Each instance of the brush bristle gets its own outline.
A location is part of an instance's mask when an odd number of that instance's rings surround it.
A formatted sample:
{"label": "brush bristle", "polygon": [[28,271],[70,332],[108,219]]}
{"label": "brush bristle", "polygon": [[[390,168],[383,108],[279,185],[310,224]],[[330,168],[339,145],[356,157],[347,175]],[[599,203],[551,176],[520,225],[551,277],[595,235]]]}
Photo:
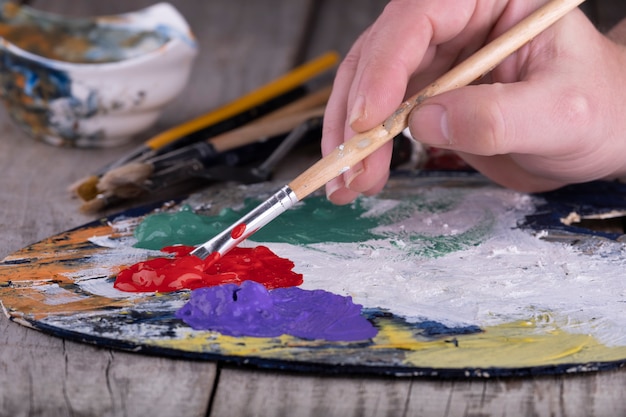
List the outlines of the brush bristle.
{"label": "brush bristle", "polygon": [[99,179],[98,175],[93,175],[79,179],[69,186],[68,187],[68,191],[84,200],[90,200],[96,196],[91,194],[96,190],[96,185]]}
{"label": "brush bristle", "polygon": [[98,212],[104,209],[107,205],[109,201],[107,196],[100,194],[94,198],[90,200],[83,203],[80,207],[80,212],[87,214],[93,214]]}
{"label": "brush bristle", "polygon": [[99,179],[97,176],[91,176],[78,186],[75,190],[75,194],[79,197],[84,201],[88,201],[93,199],[97,196],[98,192],[97,186]]}
{"label": "brush bristle", "polygon": [[97,188],[100,193],[110,193],[115,194],[118,189],[130,186],[140,187],[153,173],[153,167],[151,164],[135,162],[113,169],[102,176],[98,182]]}

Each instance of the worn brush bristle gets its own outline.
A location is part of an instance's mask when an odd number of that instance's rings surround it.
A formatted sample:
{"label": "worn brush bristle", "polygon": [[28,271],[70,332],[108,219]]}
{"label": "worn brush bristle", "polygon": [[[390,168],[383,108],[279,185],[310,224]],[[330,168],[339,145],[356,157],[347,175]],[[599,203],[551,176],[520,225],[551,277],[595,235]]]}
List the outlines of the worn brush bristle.
{"label": "worn brush bristle", "polygon": [[91,200],[98,194],[97,185],[99,178],[96,174],[88,177],[80,179],[72,184],[68,187],[68,191],[85,201]]}
{"label": "worn brush bristle", "polygon": [[80,212],[87,214],[93,214],[98,212],[104,209],[108,205],[110,201],[109,201],[111,196],[103,194],[98,194],[97,196],[83,203],[80,207]]}
{"label": "worn brush bristle", "polygon": [[153,174],[153,167],[151,164],[135,162],[114,169],[108,172],[101,177],[97,184],[97,188],[100,193],[118,195],[117,189],[125,189],[129,187],[139,187]]}

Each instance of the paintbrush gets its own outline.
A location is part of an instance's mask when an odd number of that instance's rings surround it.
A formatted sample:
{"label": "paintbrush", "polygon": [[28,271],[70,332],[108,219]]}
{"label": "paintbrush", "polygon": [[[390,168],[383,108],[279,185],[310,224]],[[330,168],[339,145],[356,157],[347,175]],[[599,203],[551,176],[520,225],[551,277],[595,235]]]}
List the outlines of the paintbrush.
{"label": "paintbrush", "polygon": [[214,260],[224,254],[310,194],[346,171],[400,133],[408,126],[408,119],[410,112],[418,107],[428,98],[469,84],[490,71],[507,57],[579,5],[585,0],[552,0],[533,13],[422,90],[401,104],[399,108],[382,124],[366,132],[357,134],[349,140],[338,147],[235,223],[213,238],[196,248],[192,254],[204,260],[210,255]]}
{"label": "paintbrush", "polygon": [[[149,158],[206,138],[209,132],[205,130],[219,123],[232,119],[242,124],[250,120],[241,121],[239,116],[247,112],[257,113],[272,100],[278,100],[284,95],[286,99],[290,100],[289,92],[301,88],[303,84],[331,68],[338,62],[338,54],[332,51],[295,68],[277,79],[217,109],[161,133],[153,137],[136,149],[101,169],[97,173],[76,181],[67,189],[85,200],[90,200],[97,194],[96,185],[102,175],[112,169],[136,160],[144,160]],[[222,133],[225,129],[214,133]]]}
{"label": "paintbrush", "polygon": [[103,175],[97,182],[95,187],[97,191],[88,201],[103,193],[117,195],[116,188],[121,187],[125,188],[135,184],[139,186],[157,171],[192,160],[208,161],[227,151],[288,132],[305,120],[322,115],[324,106],[327,101],[331,91],[331,87],[327,86],[241,127],[211,138],[206,141],[196,143],[147,160],[129,163],[113,169]]}
{"label": "paintbrush", "polygon": [[[144,162],[133,162],[117,168],[103,175],[98,184],[98,194],[94,198],[83,203],[80,208],[81,212],[92,213],[102,210],[108,205],[126,199],[134,198],[149,192],[154,192],[172,184],[180,182],[190,177],[215,178],[219,170],[223,170],[224,166],[217,166],[229,151],[240,149],[255,143],[284,134],[312,119],[321,118],[324,111],[323,105],[318,107],[287,114],[280,118],[272,117],[262,121],[258,121],[218,136],[206,142],[200,142]],[[234,171],[230,170],[224,172],[220,179]],[[215,170],[209,170],[210,166],[215,166]]]}
{"label": "paintbrush", "polygon": [[[122,184],[114,188],[115,191],[100,193],[96,198],[85,203],[81,207],[81,211],[87,213],[93,213],[102,209],[109,205],[114,204],[150,193],[158,192],[173,185],[195,178],[217,181],[234,181],[244,183],[250,183],[266,181],[271,175],[273,169],[286,155],[291,149],[308,136],[310,132],[317,130],[321,127],[322,115],[304,121],[283,138],[278,137],[271,140],[274,144],[258,142],[220,155],[207,165],[207,161],[195,159],[182,161],[177,165],[170,166],[142,182]],[[258,166],[250,168],[244,165],[264,156],[271,148],[271,153],[267,159]],[[278,139],[279,145],[274,145]]]}
{"label": "paintbrush", "polygon": [[280,107],[301,97],[306,93],[306,87],[298,87],[257,106],[249,109],[223,120],[221,120],[210,126],[189,134],[183,138],[159,149],[155,149],[149,152],[133,152],[128,154],[112,163],[105,166],[95,173],[76,181],[68,187],[68,191],[72,192],[78,197],[85,201],[95,198],[98,193],[98,184],[102,176],[111,171],[135,162],[140,162],[185,146],[183,142],[193,143],[199,140],[221,134],[229,130],[236,128]]}

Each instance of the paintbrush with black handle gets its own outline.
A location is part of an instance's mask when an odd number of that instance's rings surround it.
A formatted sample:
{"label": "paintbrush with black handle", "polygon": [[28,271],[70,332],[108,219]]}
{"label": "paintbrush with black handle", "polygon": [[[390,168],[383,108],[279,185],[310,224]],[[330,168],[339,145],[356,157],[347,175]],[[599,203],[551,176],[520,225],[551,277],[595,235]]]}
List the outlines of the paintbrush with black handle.
{"label": "paintbrush with black handle", "polygon": [[[277,152],[287,146],[295,145],[290,139],[294,132],[298,132],[298,141],[305,133],[320,127],[324,107],[319,107],[282,117],[254,123],[215,138],[207,142],[197,143],[146,162],[135,162],[118,168],[104,175],[99,182],[99,192],[96,197],[82,204],[81,212],[97,212],[109,205],[123,200],[136,198],[149,193],[155,193],[165,188],[192,178],[201,178],[211,180],[230,180],[247,183],[266,180],[278,154],[272,154],[273,158],[256,168],[248,169],[240,166],[257,161],[273,151]],[[285,139],[285,133],[292,131]]]}

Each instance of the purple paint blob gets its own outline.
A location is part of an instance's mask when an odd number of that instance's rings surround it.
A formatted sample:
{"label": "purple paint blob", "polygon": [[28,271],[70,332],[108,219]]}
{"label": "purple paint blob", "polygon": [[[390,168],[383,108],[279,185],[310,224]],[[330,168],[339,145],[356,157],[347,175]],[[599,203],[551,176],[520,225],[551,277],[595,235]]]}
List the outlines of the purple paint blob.
{"label": "purple paint blob", "polygon": [[311,291],[293,287],[268,290],[262,285],[252,281],[245,281],[241,285],[227,284],[194,290],[188,303],[176,312],[176,316],[196,330],[211,330],[232,336],[274,337],[286,334],[305,339],[319,339],[331,341],[355,341],[369,339],[377,335],[377,330],[361,313],[362,306],[353,303],[351,297],[345,297],[322,290]]}

